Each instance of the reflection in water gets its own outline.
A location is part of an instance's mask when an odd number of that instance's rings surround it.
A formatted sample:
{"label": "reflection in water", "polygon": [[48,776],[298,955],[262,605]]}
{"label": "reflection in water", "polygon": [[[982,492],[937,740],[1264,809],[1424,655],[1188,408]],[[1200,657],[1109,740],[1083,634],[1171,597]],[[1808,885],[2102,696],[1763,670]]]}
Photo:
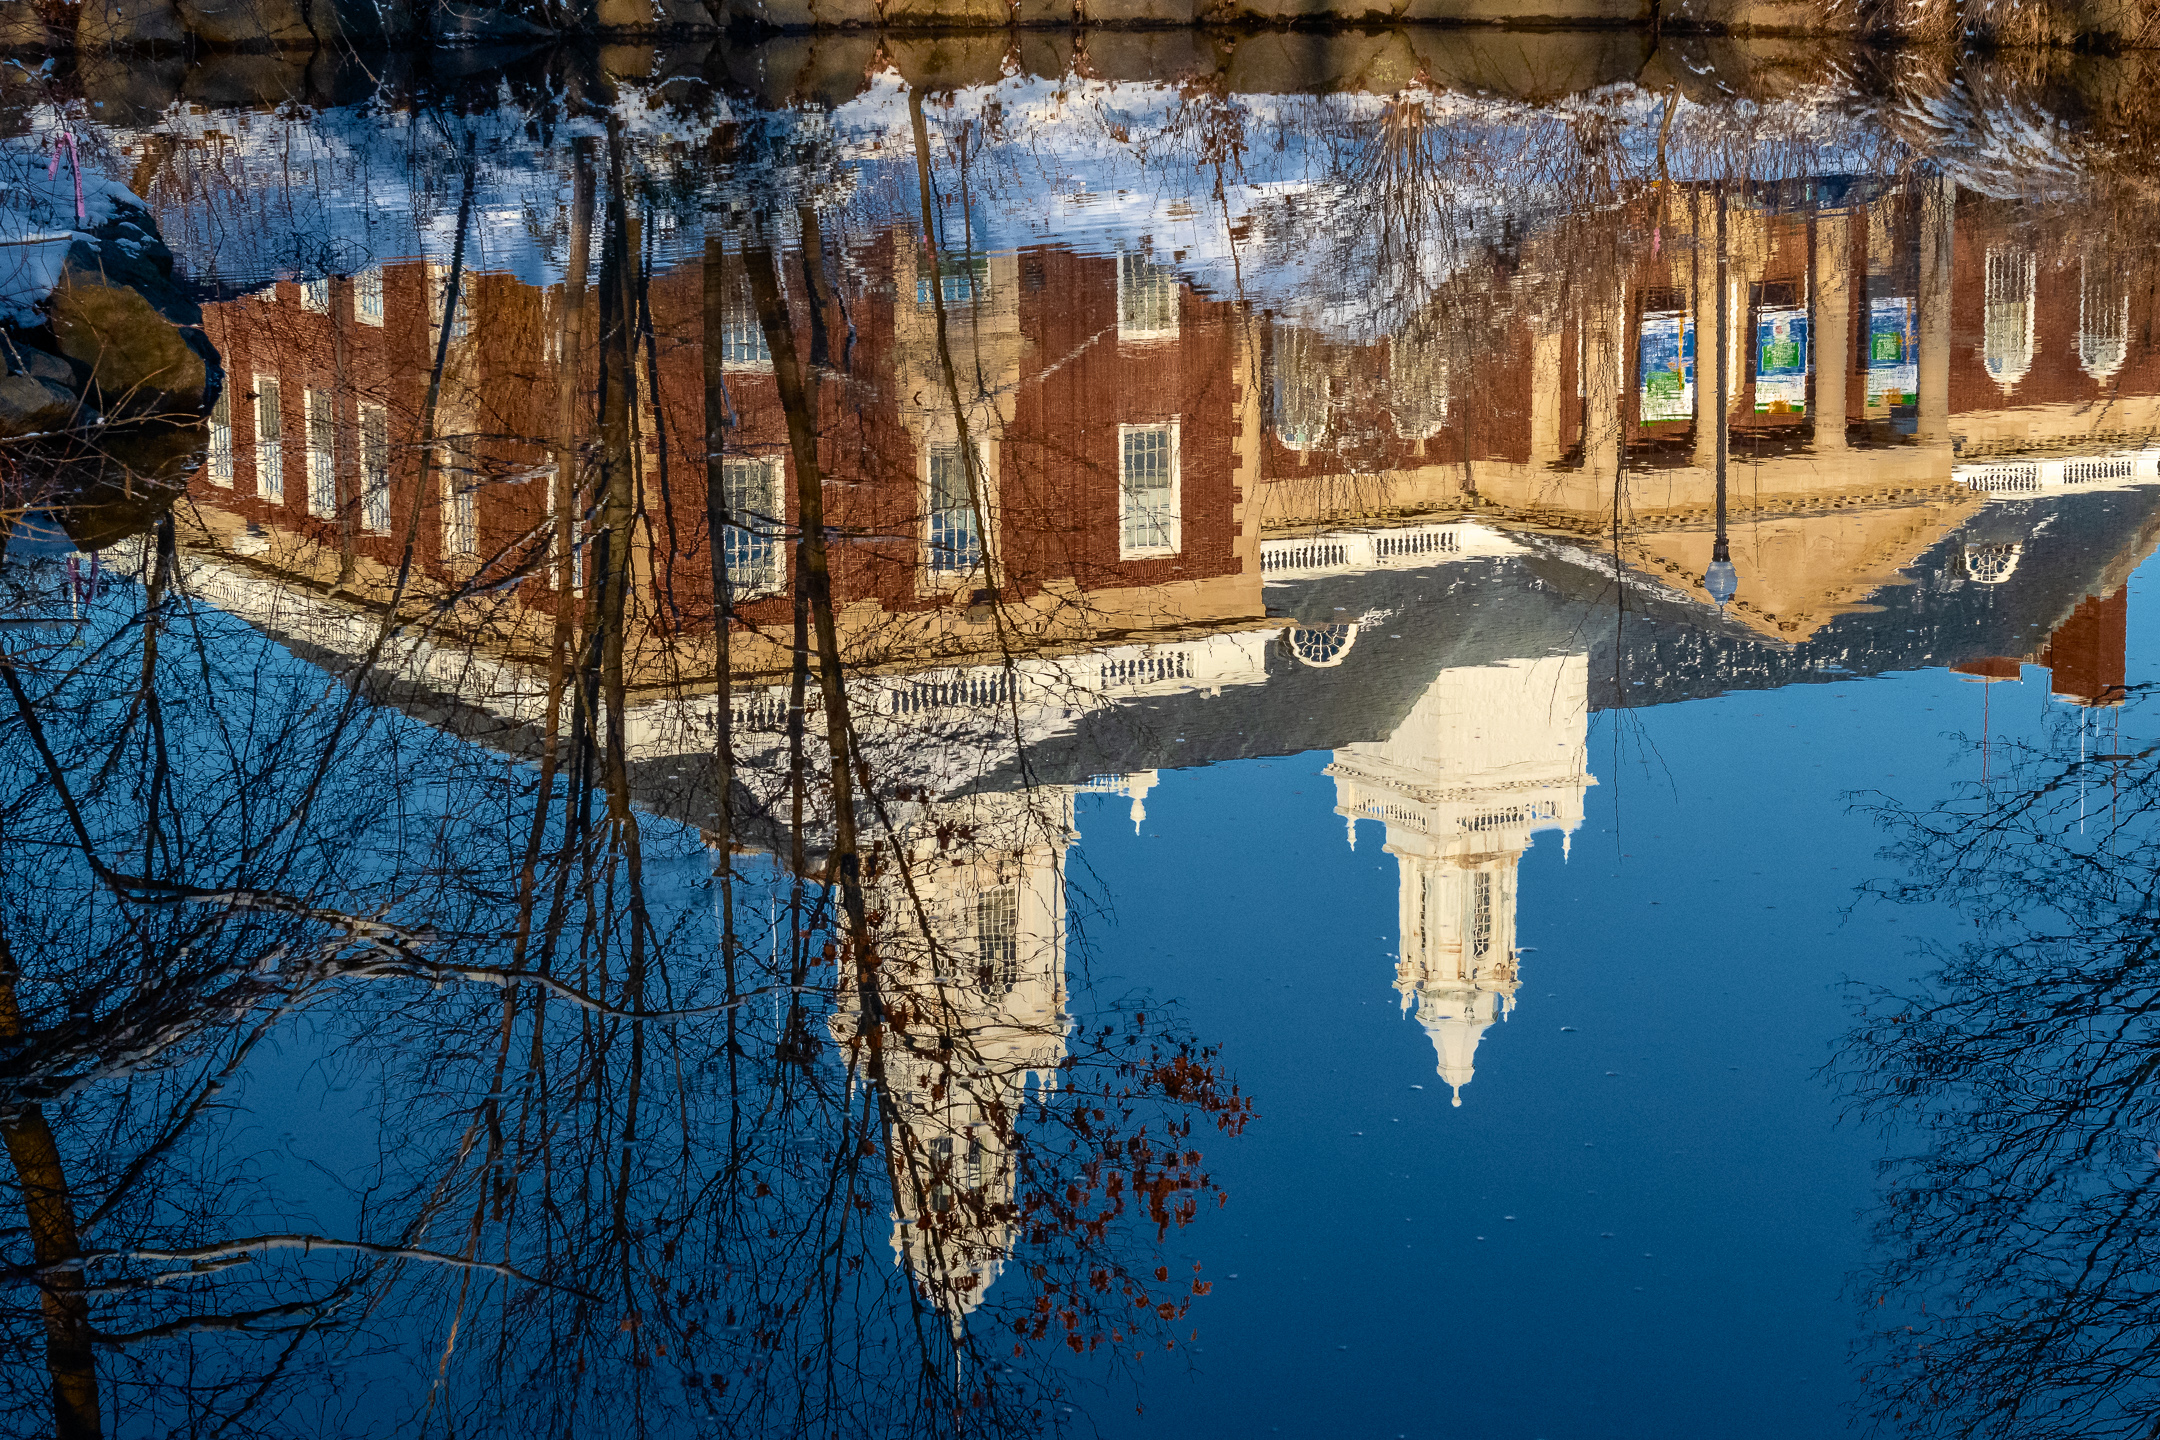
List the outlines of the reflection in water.
{"label": "reflection in water", "polygon": [[1878,812],[1904,876],[1881,891],[1892,902],[1948,902],[1970,927],[1966,939],[1924,947],[1933,969],[1919,988],[1871,992],[1839,1055],[1842,1078],[1856,1108],[1883,1121],[1893,1147],[1877,1229],[1877,1261],[1855,1286],[1870,1308],[1869,1404],[1916,1434],[2099,1436],[2147,1434],[2155,1423],[2151,1193],[2155,1157],[2149,952],[2154,938],[2151,749],[2124,733],[2145,718],[2150,692],[2119,688],[2060,713],[2037,742],[1992,742],[1988,781],[1931,810],[1883,806]]}
{"label": "reflection in water", "polygon": [[[1166,996],[1116,994],[1088,969],[1078,796],[1121,796],[1138,830],[1167,771],[1323,750],[1350,845],[1376,820],[1398,878],[1394,985],[1456,1103],[1521,984],[1522,861],[1539,833],[1584,825],[1592,713],[1937,665],[1995,679],[2045,664],[2061,697],[2110,708],[2126,694],[2127,575],[2160,541],[2151,257],[2119,243],[2108,173],[2013,198],[1972,157],[2003,152],[1884,110],[1621,86],[1550,105],[1403,84],[1384,102],[1014,73],[939,92],[884,70],[828,104],[777,108],[695,77],[613,80],[609,106],[520,80],[462,106],[185,107],[104,133],[210,299],[201,326],[226,368],[184,506],[98,555],[30,544],[11,511],[0,1021],[13,1184],[8,1404],[69,1436],[138,1429],[576,1428],[635,1414],[640,1432],[1039,1433],[1091,1388],[1195,1342],[1212,1282],[1173,1237],[1233,1198],[1208,1156],[1254,1116],[1233,1075],[1239,1037],[1190,1035]],[[1905,816],[1928,887],[1999,887],[2065,839]],[[1854,1038],[1864,1092],[1962,1094],[1905,1024]],[[1916,1406],[1998,1355],[1979,1340],[1883,1391]],[[1936,1285],[1946,1243],[1924,1235],[1884,1293]],[[2110,836],[2128,836],[2134,766],[2108,760]],[[1916,1189],[1892,1212],[1920,1227],[1973,1212]]]}

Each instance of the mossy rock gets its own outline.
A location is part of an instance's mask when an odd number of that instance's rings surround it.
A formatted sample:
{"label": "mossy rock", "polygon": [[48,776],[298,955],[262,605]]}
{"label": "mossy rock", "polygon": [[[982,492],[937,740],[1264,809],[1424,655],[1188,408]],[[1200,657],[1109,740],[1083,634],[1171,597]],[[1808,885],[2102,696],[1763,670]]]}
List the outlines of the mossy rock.
{"label": "mossy rock", "polygon": [[209,366],[173,323],[135,287],[113,283],[106,274],[77,267],[71,259],[46,309],[59,352],[89,368],[91,385],[108,415],[132,417],[159,416],[174,418],[198,415],[204,410],[211,378]]}

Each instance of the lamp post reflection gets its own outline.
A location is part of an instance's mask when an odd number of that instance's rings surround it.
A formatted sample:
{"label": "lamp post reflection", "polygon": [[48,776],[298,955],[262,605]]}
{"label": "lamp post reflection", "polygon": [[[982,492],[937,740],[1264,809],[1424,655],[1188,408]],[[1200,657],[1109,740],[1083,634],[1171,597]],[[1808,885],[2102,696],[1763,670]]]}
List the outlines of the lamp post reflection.
{"label": "lamp post reflection", "polygon": [[1727,198],[1723,184],[1717,187],[1716,263],[1716,317],[1717,331],[1714,421],[1716,427],[1715,454],[1716,533],[1712,559],[1702,580],[1707,593],[1721,608],[1733,599],[1737,588],[1737,573],[1731,561],[1727,529],[1729,432],[1730,300],[1728,275]]}

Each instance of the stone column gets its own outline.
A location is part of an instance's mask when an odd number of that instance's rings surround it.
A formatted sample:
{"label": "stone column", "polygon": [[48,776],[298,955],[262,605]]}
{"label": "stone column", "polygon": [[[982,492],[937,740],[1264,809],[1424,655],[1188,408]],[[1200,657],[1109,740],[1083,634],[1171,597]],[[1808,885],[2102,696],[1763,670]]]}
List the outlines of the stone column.
{"label": "stone column", "polygon": [[1563,392],[1568,378],[1562,372],[1563,340],[1556,322],[1547,318],[1539,318],[1532,339],[1532,382],[1529,462],[1533,468],[1553,465],[1560,460],[1560,427]]}
{"label": "stone column", "polygon": [[1718,379],[1717,374],[1717,223],[1715,194],[1700,189],[1691,194],[1691,212],[1695,242],[1694,272],[1690,304],[1695,331],[1696,361],[1694,401],[1693,464],[1707,469],[1715,466],[1716,452]]}
{"label": "stone column", "polygon": [[1625,421],[1624,390],[1627,372],[1624,350],[1627,332],[1627,318],[1624,294],[1616,278],[1613,295],[1588,307],[1584,333],[1585,377],[1584,474],[1606,479],[1616,474],[1621,427]]}
{"label": "stone column", "polygon": [[1816,219],[1813,254],[1814,288],[1814,447],[1819,452],[1843,451],[1846,447],[1847,383],[1851,368],[1852,241],[1848,214],[1825,212]]}
{"label": "stone column", "polygon": [[1955,182],[1945,177],[1923,196],[1919,282],[1918,439],[1944,444],[1950,439],[1948,383],[1951,340]]}

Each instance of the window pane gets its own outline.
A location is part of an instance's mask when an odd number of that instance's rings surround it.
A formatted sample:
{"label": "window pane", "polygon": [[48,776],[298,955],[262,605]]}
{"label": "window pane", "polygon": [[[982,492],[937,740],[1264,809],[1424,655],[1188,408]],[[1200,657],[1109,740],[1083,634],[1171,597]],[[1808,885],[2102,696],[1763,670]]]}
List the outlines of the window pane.
{"label": "window pane", "polygon": [[1138,254],[1125,253],[1119,256],[1119,328],[1122,336],[1175,336],[1179,322],[1178,305],[1179,287],[1176,271],[1170,267],[1159,265]]}
{"label": "window pane", "polygon": [[211,483],[229,490],[234,484],[234,463],[229,389],[222,389],[210,417],[209,436],[208,472]]}
{"label": "window pane", "polygon": [[978,899],[976,909],[978,955],[984,988],[998,994],[1009,992],[1018,981],[1017,895],[1015,887],[1003,887],[984,892]]}
{"label": "window pane", "polygon": [[334,402],[329,392],[309,388],[305,393],[307,444],[308,505],[310,514],[319,518],[329,518],[336,513],[334,431]]}
{"label": "window pane", "polygon": [[929,455],[929,483],[930,497],[928,566],[933,575],[958,575],[974,569],[980,558],[980,540],[963,452],[957,445],[933,445]]}
{"label": "window pane", "polygon": [[1493,917],[1492,874],[1488,871],[1478,871],[1472,875],[1469,935],[1472,959],[1483,960],[1491,950]]}
{"label": "window pane", "polygon": [[1124,519],[1121,547],[1127,552],[1175,550],[1177,544],[1174,481],[1173,437],[1169,426],[1126,428],[1122,438],[1121,478]]}
{"label": "window pane", "polygon": [[382,272],[379,267],[370,267],[354,277],[354,305],[356,318],[362,323],[381,327],[384,321]]}
{"label": "window pane", "polygon": [[362,483],[363,487],[362,516],[364,527],[371,532],[387,533],[390,521],[387,418],[386,409],[380,405],[363,405],[360,410]]}
{"label": "window pane", "polygon": [[773,592],[783,585],[785,562],[780,538],[786,520],[781,492],[782,467],[776,460],[741,458],[723,462],[723,503],[729,520],[722,539],[730,594],[739,600]]}
{"label": "window pane", "polygon": [[257,376],[255,408],[256,455],[258,496],[273,503],[283,503],[281,400],[279,382],[275,377]]}
{"label": "window pane", "polygon": [[771,356],[752,299],[745,286],[737,286],[727,303],[723,312],[722,359],[724,366],[753,366],[770,364]]}
{"label": "window pane", "polygon": [[[940,277],[939,295],[946,308],[969,305],[979,298],[987,298],[988,282],[988,258],[979,256],[949,255],[941,257],[938,273]],[[931,305],[931,273],[927,265],[918,265],[916,303],[924,308]]]}

